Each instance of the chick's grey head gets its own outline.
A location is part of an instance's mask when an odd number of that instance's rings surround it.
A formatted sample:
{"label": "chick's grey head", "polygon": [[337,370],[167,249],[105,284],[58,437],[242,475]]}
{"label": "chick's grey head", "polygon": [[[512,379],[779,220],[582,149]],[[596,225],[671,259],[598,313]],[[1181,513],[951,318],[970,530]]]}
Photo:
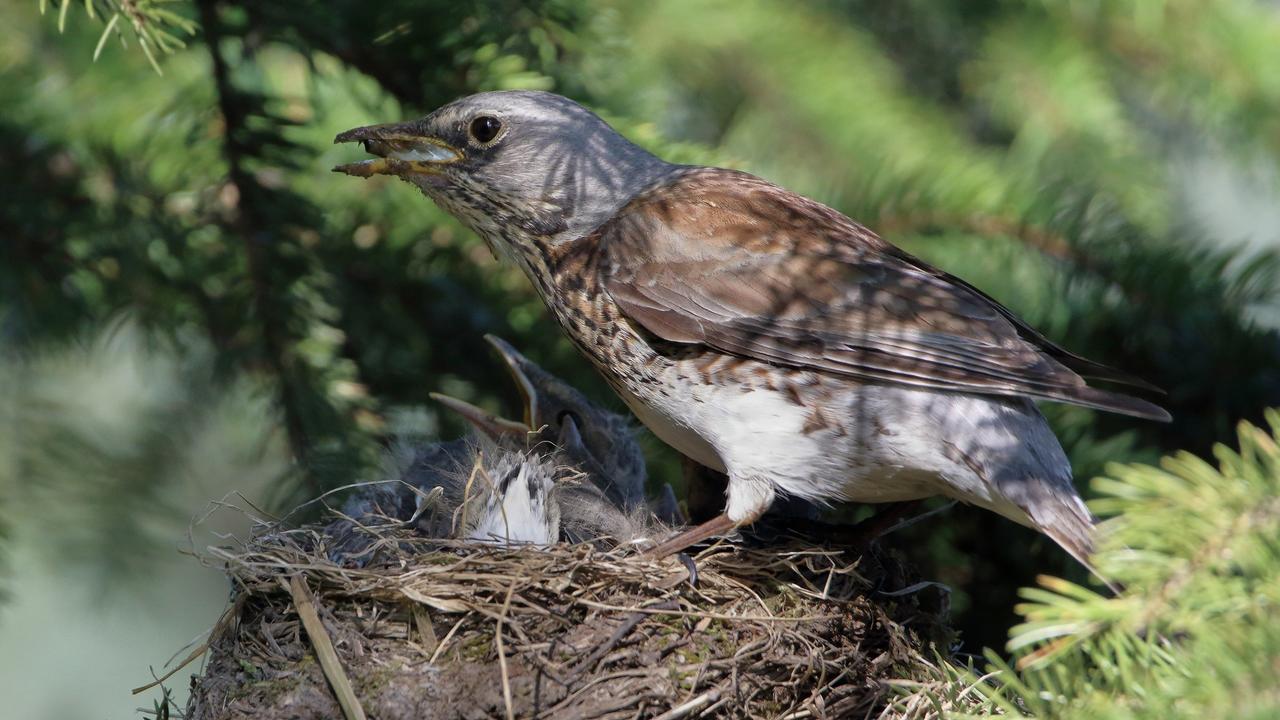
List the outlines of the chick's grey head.
{"label": "chick's grey head", "polygon": [[545,92],[501,91],[471,95],[449,104],[416,121],[358,128],[339,134],[334,142],[361,142],[376,159],[339,166],[336,170],[357,176],[394,175],[412,183],[483,238],[498,252],[518,261],[541,248],[581,237],[599,226],[639,192],[675,168],[629,142],[591,111],[564,97]]}

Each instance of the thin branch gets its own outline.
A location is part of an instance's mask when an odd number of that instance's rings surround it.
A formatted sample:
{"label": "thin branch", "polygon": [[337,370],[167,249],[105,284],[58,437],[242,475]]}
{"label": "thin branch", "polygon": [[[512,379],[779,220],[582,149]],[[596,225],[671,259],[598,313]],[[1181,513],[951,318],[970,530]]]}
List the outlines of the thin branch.
{"label": "thin branch", "polygon": [[224,120],[223,154],[227,163],[227,181],[236,191],[240,201],[229,227],[239,237],[244,247],[249,277],[253,288],[253,304],[259,318],[265,359],[278,384],[280,401],[290,447],[296,460],[302,467],[314,494],[322,492],[317,479],[307,468],[308,437],[300,408],[301,404],[289,376],[285,360],[286,352],[282,322],[275,309],[272,287],[266,271],[267,264],[259,229],[271,225],[258,211],[255,182],[245,168],[245,160],[249,153],[238,137],[247,120],[242,97],[231,82],[229,68],[221,48],[222,33],[217,0],[200,0],[197,4],[207,47],[210,54],[219,107]]}

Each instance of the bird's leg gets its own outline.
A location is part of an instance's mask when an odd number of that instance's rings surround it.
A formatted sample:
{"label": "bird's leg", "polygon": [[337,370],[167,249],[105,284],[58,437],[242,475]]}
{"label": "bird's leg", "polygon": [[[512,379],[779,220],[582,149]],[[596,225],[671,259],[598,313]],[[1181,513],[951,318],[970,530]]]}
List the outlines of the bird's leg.
{"label": "bird's leg", "polygon": [[724,534],[734,529],[738,525],[723,513],[708,521],[688,529],[682,532],[644,553],[645,559],[660,559],[681,551],[701,541],[716,535]]}
{"label": "bird's leg", "polygon": [[774,501],[776,490],[774,485],[766,478],[753,474],[734,474],[730,472],[729,477],[724,512],[703,523],[682,532],[646,553],[647,558],[654,559],[664,557],[715,535],[726,533],[737,527],[752,524],[764,514]]}

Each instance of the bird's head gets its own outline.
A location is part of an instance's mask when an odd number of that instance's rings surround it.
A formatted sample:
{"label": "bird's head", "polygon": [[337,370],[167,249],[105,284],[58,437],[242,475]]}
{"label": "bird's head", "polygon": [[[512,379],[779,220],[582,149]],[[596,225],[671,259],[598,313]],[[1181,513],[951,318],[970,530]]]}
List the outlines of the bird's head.
{"label": "bird's head", "polygon": [[431,393],[431,397],[464,418],[480,434],[500,443],[506,440],[535,447],[544,440],[557,448],[579,469],[583,471],[621,507],[630,507],[643,500],[643,489],[646,473],[643,453],[635,439],[628,421],[624,417],[595,405],[569,384],[548,372],[524,356],[508,343],[492,335],[485,335],[486,339],[502,358],[523,399],[524,421],[518,422],[498,417],[462,400],[438,393]]}
{"label": "bird's head", "polygon": [[547,440],[574,455],[591,456],[572,458],[577,462],[587,461],[606,465],[616,473],[616,466],[632,447],[643,465],[639,448],[634,442],[626,419],[594,404],[575,388],[530,360],[505,341],[493,335],[486,335],[485,339],[499,354],[520,394],[523,407],[523,423],[498,417],[462,400],[440,393],[431,393],[431,397],[464,418],[475,430],[491,439],[515,438],[523,442]]}
{"label": "bird's head", "polygon": [[379,158],[341,165],[334,170],[357,176],[395,175],[413,184],[482,237],[497,252],[517,260],[550,245],[577,239],[595,229],[641,191],[675,168],[626,140],[595,114],[567,98],[546,92],[502,91],[472,95],[443,106],[420,120],[358,128],[339,134],[334,142],[358,142]]}

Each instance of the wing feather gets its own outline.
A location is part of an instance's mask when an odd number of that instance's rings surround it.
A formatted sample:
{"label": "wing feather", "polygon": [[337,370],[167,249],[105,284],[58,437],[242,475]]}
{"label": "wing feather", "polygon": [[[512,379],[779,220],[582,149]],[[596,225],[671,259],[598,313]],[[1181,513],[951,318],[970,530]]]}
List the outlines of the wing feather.
{"label": "wing feather", "polygon": [[934,389],[1054,400],[1158,420],[1169,420],[1168,412],[1147,401],[1087,385],[1084,375],[1144,387],[1144,382],[1072,354],[1047,340],[990,297],[882,241],[870,231],[830,209],[740,172],[704,169],[689,173],[633,201],[597,233],[604,254],[601,270],[604,286],[626,315],[655,336],[671,342],[706,345],[719,351],[774,364]]}

